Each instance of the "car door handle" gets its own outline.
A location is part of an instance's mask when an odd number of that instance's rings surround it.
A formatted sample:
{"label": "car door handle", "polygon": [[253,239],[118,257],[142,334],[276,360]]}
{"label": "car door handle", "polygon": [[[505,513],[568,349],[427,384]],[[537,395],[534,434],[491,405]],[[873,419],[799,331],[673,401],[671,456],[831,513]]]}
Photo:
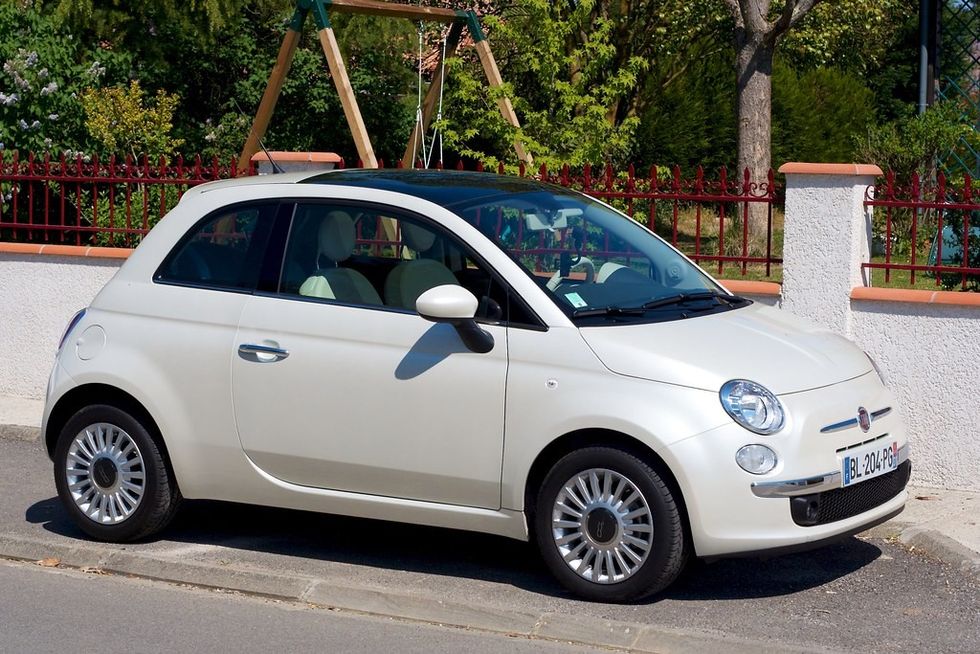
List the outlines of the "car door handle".
{"label": "car door handle", "polygon": [[266,362],[274,362],[282,360],[289,356],[289,351],[278,347],[256,344],[241,344],[238,349],[239,356],[249,361]]}

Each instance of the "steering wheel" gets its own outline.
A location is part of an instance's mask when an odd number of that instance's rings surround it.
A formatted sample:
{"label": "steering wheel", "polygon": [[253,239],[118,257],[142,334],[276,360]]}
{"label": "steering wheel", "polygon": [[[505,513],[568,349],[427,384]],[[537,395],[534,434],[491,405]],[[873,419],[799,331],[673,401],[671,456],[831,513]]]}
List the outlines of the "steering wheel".
{"label": "steering wheel", "polygon": [[[593,283],[595,279],[595,266],[591,260],[583,256],[579,256],[577,260],[571,265],[571,269],[584,266],[586,275],[584,283]],[[546,284],[547,288],[552,291],[556,290],[563,280],[559,270],[550,278]]]}

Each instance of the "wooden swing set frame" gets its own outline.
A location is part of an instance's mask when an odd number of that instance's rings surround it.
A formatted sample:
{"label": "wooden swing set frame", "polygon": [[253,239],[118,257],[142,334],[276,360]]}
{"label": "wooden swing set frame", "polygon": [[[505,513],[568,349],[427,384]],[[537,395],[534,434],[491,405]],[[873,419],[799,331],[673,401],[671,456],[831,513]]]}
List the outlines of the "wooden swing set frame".
{"label": "wooden swing set frame", "polygon": [[[454,56],[465,28],[469,30],[480,61],[490,86],[499,89],[503,81],[476,12],[395,3],[378,0],[296,0],[295,10],[284,38],[238,162],[239,172],[247,172],[251,158],[260,148],[260,142],[267,129],[298,45],[306,18],[312,12],[320,42],[362,165],[367,168],[378,168],[378,163],[349,79],[330,19],[330,12],[371,15],[420,21],[432,21],[451,25],[446,40],[445,53],[440,59],[422,105],[422,122],[416,121],[401,164],[408,169],[414,166],[418,138],[427,132],[438,101],[439,89],[443,82],[443,59]],[[521,127],[509,98],[501,94],[497,102],[499,110],[506,121],[514,127]],[[529,165],[534,162],[520,141],[515,139],[513,146],[519,160]]]}

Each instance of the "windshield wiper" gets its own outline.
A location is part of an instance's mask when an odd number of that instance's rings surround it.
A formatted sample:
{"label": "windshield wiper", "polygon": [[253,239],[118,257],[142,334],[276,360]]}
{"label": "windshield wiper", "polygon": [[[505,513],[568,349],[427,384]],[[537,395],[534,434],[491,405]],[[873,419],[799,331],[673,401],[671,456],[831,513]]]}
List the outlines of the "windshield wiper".
{"label": "windshield wiper", "polygon": [[597,316],[642,316],[646,310],[640,307],[625,307],[607,306],[607,307],[584,309],[573,310],[572,317],[575,318]]}
{"label": "windshield wiper", "polygon": [[[715,299],[730,305],[740,305],[749,301],[743,297],[724,294],[716,291],[701,291],[692,293],[682,293],[650,301],[641,306],[629,307],[610,306],[577,310],[572,313],[573,318],[601,316],[641,316],[650,310],[667,306],[682,304],[692,301]],[[706,310],[711,307],[707,307],[701,310]]]}
{"label": "windshield wiper", "polygon": [[691,301],[710,299],[716,299],[731,305],[740,304],[747,301],[746,298],[720,293],[716,291],[701,291],[703,292],[685,293],[680,293],[675,295],[657,299],[646,303],[639,308],[645,310],[649,310],[666,306],[681,304]]}

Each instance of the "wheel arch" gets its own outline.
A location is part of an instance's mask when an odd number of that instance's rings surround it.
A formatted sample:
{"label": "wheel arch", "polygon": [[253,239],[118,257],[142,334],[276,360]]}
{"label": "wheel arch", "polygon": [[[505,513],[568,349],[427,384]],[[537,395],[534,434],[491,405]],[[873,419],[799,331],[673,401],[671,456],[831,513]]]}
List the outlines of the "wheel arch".
{"label": "wheel arch", "polygon": [[89,383],[74,388],[65,393],[57,402],[51,412],[46,425],[46,430],[43,436],[48,457],[53,458],[59,433],[75,413],[86,406],[97,404],[110,405],[127,412],[142,423],[160,448],[167,466],[173,476],[173,470],[167,446],[157,422],[143,404],[135,397],[123,390],[111,385],[98,383]]}
{"label": "wheel arch", "polygon": [[549,470],[564,456],[579,449],[596,446],[614,447],[625,451],[643,460],[659,474],[675,496],[677,503],[680,508],[685,537],[693,543],[687,506],[681,486],[669,465],[649,445],[634,437],[618,431],[600,428],[578,429],[565,434],[550,442],[538,455],[532,464],[526,479],[524,493],[524,511],[527,517],[528,528],[533,529],[536,494]]}

